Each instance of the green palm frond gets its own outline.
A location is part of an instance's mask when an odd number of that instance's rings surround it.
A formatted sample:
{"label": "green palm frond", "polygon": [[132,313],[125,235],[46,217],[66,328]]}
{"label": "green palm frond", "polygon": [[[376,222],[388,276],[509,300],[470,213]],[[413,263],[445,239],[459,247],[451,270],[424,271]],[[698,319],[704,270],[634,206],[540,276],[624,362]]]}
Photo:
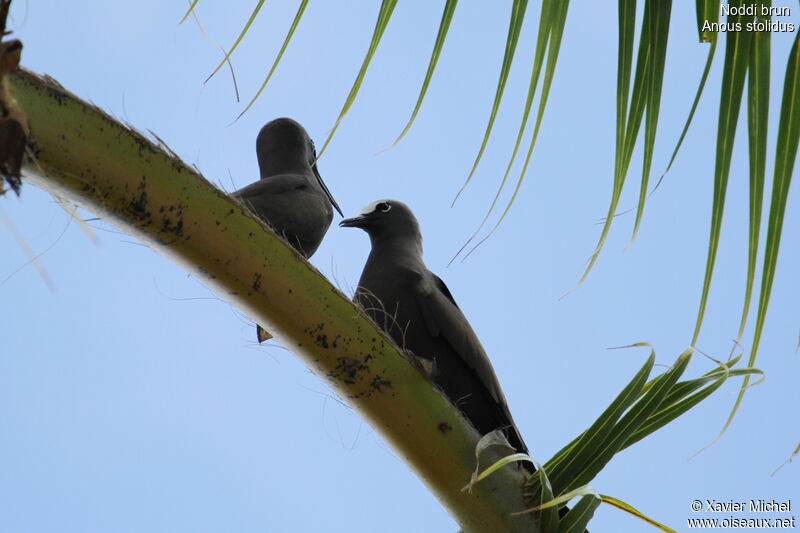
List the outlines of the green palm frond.
{"label": "green palm frond", "polygon": [[469,183],[474,174],[481,159],[489,139],[500,105],[515,54],[527,7],[527,0],[514,0],[512,7],[504,54],[495,94],[490,114],[481,144],[469,174],[453,200],[453,205]]}
{"label": "green palm frond", "polygon": [[[766,317],[776,269],[787,200],[800,140],[800,33],[794,40],[786,70],[784,81],[783,98],[781,106],[770,209],[767,221],[767,233],[762,270],[762,276],[754,336],[747,366],[752,367],[755,363]],[[729,426],[742,400],[749,382],[748,376],[743,383],[736,401],[723,430]]]}
{"label": "green palm frond", "polygon": [[376,23],[369,47],[363,61],[355,80],[334,124],[323,144],[318,155],[320,157],[327,147],[341,122],[351,107],[360,88],[372,58],[379,44],[397,3],[397,0],[382,0]]}
{"label": "green palm frond", "polygon": [[601,495],[602,502],[617,508],[626,512],[667,533],[677,533],[676,531],[654,520],[629,504],[618,499],[607,495]]}
{"label": "green palm frond", "polygon": [[[761,371],[751,367],[736,369],[741,356],[724,363],[700,376],[689,380],[679,381],[690,361],[693,351],[690,347],[682,353],[668,370],[647,381],[655,363],[655,352],[652,348],[644,364],[606,409],[601,413],[593,424],[564,447],[542,466],[534,461],[538,471],[529,477],[525,487],[528,503],[533,506],[528,511],[536,513],[544,531],[573,531],[573,524],[582,524],[581,529],[574,529],[582,532],[597,506],[603,501],[627,511],[666,531],[672,530],[637,511],[631,506],[613,498],[602,496],[588,486],[597,474],[604,469],[615,455],[678,418],[716,391],[731,377],[743,377],[747,379],[753,375],[762,375]],[[515,454],[492,465],[474,478],[476,483],[503,466],[522,459]],[[582,497],[564,518],[553,517],[548,509],[562,505],[578,496]],[[633,346],[649,346],[644,343]]]}
{"label": "green palm frond", "polygon": [[530,81],[524,109],[512,154],[498,189],[485,216],[475,231],[456,253],[451,262],[474,240],[488,221],[505,187],[509,175],[516,158],[529,117],[546,53],[545,74],[534,129],[527,154],[514,191],[503,212],[488,235],[481,240],[469,253],[465,255],[464,259],[491,235],[499,226],[509,211],[519,191],[528,167],[541,125],[556,66],[568,10],[569,0],[543,0],[535,52]]}
{"label": "green palm frond", "polygon": [[406,134],[410,129],[420,109],[443,48],[458,0],[447,0],[443,12],[433,49],[419,95],[410,117],[407,123],[401,132],[389,148],[394,147]]}
{"label": "green palm frond", "polygon": [[[750,59],[750,49],[752,41],[752,33],[744,31],[732,31],[726,33],[726,51],[721,90],[718,124],[713,198],[709,241],[704,280],[695,327],[691,343],[695,343],[699,337],[709,293],[720,236],[734,141],[746,76]],[[745,24],[751,21],[752,17],[737,14],[728,16],[728,24]],[[730,3],[732,7],[744,6],[745,0],[739,0]]]}
{"label": "green palm frond", "polygon": [[186,12],[179,22],[179,25],[184,23],[193,12],[199,0],[192,0]]}
{"label": "green palm frond", "polygon": [[104,216],[203,280],[216,293],[264,325],[286,346],[375,428],[409,463],[466,531],[537,531],[533,516],[511,514],[523,508],[522,472],[503,468],[470,492],[457,490],[469,474],[480,435],[428,378],[360,309],[266,224],[167,149],[72,94],[51,79],[18,69],[0,79],[2,104],[13,102],[13,110],[26,120],[30,130],[22,171],[26,181]]}
{"label": "green palm frond", "polygon": [[280,49],[267,75],[256,93],[237,118],[239,118],[250,109],[257,100],[270,80],[290,42],[308,4],[308,0],[301,0],[299,7]]}
{"label": "green palm frond", "polygon": [[[213,77],[227,61],[229,61],[230,57],[236,49],[248,31],[263,6],[265,0],[258,0],[258,1],[250,16],[244,26],[231,48],[227,51],[225,56],[207,78],[206,81]],[[197,2],[196,0],[190,7],[184,18],[188,16],[192,11]]]}
{"label": "green palm frond", "polygon": [[[631,242],[635,239],[643,220],[646,200],[671,168],[691,124],[707,82],[717,47],[721,5],[713,0],[695,0],[696,22],[699,42],[710,43],[706,62],[687,119],[664,172],[653,190],[647,192],[654,156],[672,5],[671,0],[645,0],[635,64],[633,60],[638,0],[618,0],[619,37],[617,67],[615,164],[609,206],[597,243],[577,284],[583,284],[595,264],[609,235],[644,120],[642,173]],[[722,226],[726,192],[735,135],[746,79],[748,88],[747,107],[750,166],[750,197],[746,287],[736,340],[741,340],[750,313],[753,287],[758,276],[757,259],[765,183],[764,167],[769,147],[767,139],[770,57],[770,32],[754,32],[746,25],[758,19],[748,15],[726,15],[725,24],[742,24],[742,31],[726,31],[725,52],[717,135],[711,221],[704,278],[692,341],[698,341],[709,297]],[[536,121],[526,158],[510,199],[493,227],[478,245],[490,237],[507,215],[522,185],[540,129],[562,39],[568,5],[568,1],[542,0],[529,90],[512,152],[497,191],[480,223],[455,256],[460,255],[486,225],[498,203],[521,145],[543,66],[544,73]],[[527,0],[515,0],[512,5],[503,58],[489,116],[476,157],[456,199],[473,178],[490,138],[516,52],[528,4]],[[779,208],[780,199],[773,199],[768,228],[772,233],[761,270],[762,284],[753,348],[756,353],[771,288],[778,240],[785,209]],[[382,0],[370,45],[351,89],[320,152],[324,151],[357,96],[369,65],[395,7],[397,0]],[[410,117],[392,147],[406,135],[417,116],[431,82],[450,28],[457,0],[445,0],[436,38],[422,85]],[[782,145],[777,146],[776,163],[797,149],[797,138],[791,134],[791,106],[786,104],[791,85],[787,76],[780,119],[786,125]],[[308,1],[302,0],[298,12],[268,75],[244,111],[249,109],[264,89],[289,42]],[[783,171],[776,170],[776,186],[788,189],[791,173],[790,161],[784,161]],[[249,27],[263,2],[259,3],[226,58],[232,53]],[[740,7],[753,4],[744,0],[734,0],[726,5]],[[772,5],[769,0],[753,3],[756,7]],[[193,0],[184,18],[195,8],[198,0]]]}
{"label": "green palm frond", "polygon": [[715,37],[710,46],[707,58],[694,100],[690,109],[688,116],[672,154],[668,163],[661,177],[654,188],[657,188],[671,168],[677,156],[694,117],[696,111],[705,87],[706,82],[715,56],[717,41]]}
{"label": "green palm frond", "polygon": [[638,49],[632,91],[630,85],[632,69],[633,37],[635,32],[636,0],[619,0],[619,43],[617,89],[616,147],[612,196],[598,242],[578,282],[578,286],[584,282],[596,262],[609,234],[614,216],[616,212],[637,140],[642,120],[647,114],[642,182],[634,232],[634,237],[641,220],[652,158],[659,110],[671,8],[671,0],[646,0]]}
{"label": "green palm frond", "polygon": [[696,0],[697,25],[700,42],[709,42],[713,44],[717,42],[717,32],[707,28],[713,27],[713,24],[718,22],[719,18],[719,2],[716,0]]}

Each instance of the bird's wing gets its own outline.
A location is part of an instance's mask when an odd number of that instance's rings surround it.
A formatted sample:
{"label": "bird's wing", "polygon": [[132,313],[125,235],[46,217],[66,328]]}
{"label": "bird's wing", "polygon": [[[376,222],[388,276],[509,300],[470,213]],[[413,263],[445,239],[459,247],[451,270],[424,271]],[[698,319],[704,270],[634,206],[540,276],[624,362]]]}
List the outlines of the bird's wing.
{"label": "bird's wing", "polygon": [[475,333],[464,315],[461,311],[444,282],[434,274],[427,271],[426,275],[420,276],[415,284],[414,292],[416,301],[430,335],[443,338],[466,364],[473,370],[498,404],[507,410],[506,401],[491,364]]}
{"label": "bird's wing", "polygon": [[434,283],[439,290],[451,301],[453,305],[460,309],[454,298],[445,283],[435,274],[431,273],[432,278],[433,276]]}
{"label": "bird's wing", "polygon": [[279,195],[288,192],[308,187],[308,180],[305,176],[292,174],[273,175],[268,178],[259,180],[231,193],[232,196],[246,200],[251,197],[266,195]]}

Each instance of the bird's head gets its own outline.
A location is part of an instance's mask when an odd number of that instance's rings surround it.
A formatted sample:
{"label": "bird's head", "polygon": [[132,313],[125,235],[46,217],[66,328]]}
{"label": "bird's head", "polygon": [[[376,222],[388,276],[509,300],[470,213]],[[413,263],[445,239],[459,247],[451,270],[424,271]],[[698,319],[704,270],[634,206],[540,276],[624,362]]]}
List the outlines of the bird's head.
{"label": "bird's head", "polygon": [[313,142],[303,126],[294,120],[284,117],[272,120],[262,127],[257,137],[256,148],[260,164],[267,163],[272,159],[300,159],[312,165],[315,161],[313,154]]}
{"label": "bird's head", "polygon": [[311,169],[320,187],[338,213],[343,217],[343,213],[322,179],[317,167],[317,155],[313,141],[301,124],[291,118],[283,117],[272,120],[262,127],[256,141],[256,149],[262,178],[277,174],[292,172],[302,172]]}
{"label": "bird's head", "polygon": [[345,227],[358,227],[367,232],[373,240],[378,239],[387,239],[399,237],[421,240],[419,224],[411,209],[405,204],[396,200],[386,199],[381,199],[366,205],[358,216],[345,219],[338,226]]}

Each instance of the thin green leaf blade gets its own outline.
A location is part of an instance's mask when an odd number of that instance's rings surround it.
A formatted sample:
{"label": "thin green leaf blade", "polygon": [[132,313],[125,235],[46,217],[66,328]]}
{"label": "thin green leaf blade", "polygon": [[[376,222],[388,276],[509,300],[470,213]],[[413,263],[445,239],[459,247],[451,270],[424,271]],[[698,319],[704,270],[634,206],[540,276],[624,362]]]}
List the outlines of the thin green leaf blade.
{"label": "thin green leaf blade", "polygon": [[217,73],[223,65],[227,62],[234,51],[236,49],[247,32],[263,6],[265,0],[258,0],[258,1],[248,20],[231,48],[227,52],[225,56],[206,80],[207,81]]}
{"label": "thin green leaf blade", "polygon": [[792,462],[794,458],[800,455],[800,442],[798,444],[787,460],[785,461],[774,470],[771,475],[772,476],[776,475],[783,467]]}
{"label": "thin green leaf blade", "polygon": [[651,51],[651,59],[648,70],[648,80],[646,94],[646,124],[645,129],[643,166],[639,200],[637,210],[631,242],[636,238],[641,222],[645,205],[655,143],[663,81],[671,11],[672,4],[671,0],[659,0],[653,6],[653,14],[650,20],[652,26],[649,37],[649,47]]}
{"label": "thin green leaf blade", "polygon": [[[746,74],[749,62],[749,56],[752,33],[745,31],[727,32],[725,62],[723,73],[718,124],[713,201],[708,250],[704,280],[696,322],[691,344],[695,344],[699,336],[707,303],[719,241],[733,147]],[[753,17],[738,15],[729,15],[726,22],[744,24]],[[731,7],[742,7],[746,0],[739,0],[730,3]]]}
{"label": "thin green leaf blade", "polygon": [[614,426],[612,430],[600,444],[591,451],[594,452],[576,462],[577,468],[561,471],[551,468],[549,476],[557,493],[562,486],[567,490],[588,483],[596,476],[622,447],[625,442],[636,432],[659,407],[667,393],[675,384],[687,367],[692,355],[692,350],[688,349],[681,354],[669,370],[662,374],[644,397],[638,400],[622,418]]}
{"label": "thin green leaf blade", "polygon": [[519,192],[528,168],[540,129],[553,80],[561,45],[570,0],[556,0],[556,8],[552,10],[554,19],[551,25],[549,46],[541,94],[532,136],[525,159],[513,192],[503,212],[489,234],[481,242],[485,241],[499,226],[507,215]]}
{"label": "thin green leaf blade", "polygon": [[468,176],[453,200],[454,205],[460,195],[469,183],[482,157],[495,121],[510,70],[513,61],[527,6],[527,0],[514,0],[510,20],[503,60],[491,112],[478,153]]}
{"label": "thin green leaf blade", "polygon": [[[748,377],[755,374],[763,374],[759,369],[745,368],[718,373],[712,382],[693,394],[685,394],[683,398],[666,398],[657,411],[628,438],[620,449],[624,449],[637,442],[676,419],[709,396],[722,386],[729,377],[742,376]],[[689,384],[691,389],[699,388],[708,381],[707,377],[683,383]]]}
{"label": "thin green leaf blade", "polygon": [[630,107],[628,105],[632,64],[632,45],[635,28],[635,16],[636,2],[629,0],[619,0],[619,46],[618,59],[616,141],[614,175],[611,198],[607,214],[597,243],[575,288],[571,289],[568,294],[583,283],[596,262],[608,236],[622,190],[644,110],[643,88],[649,55],[648,40],[651,25],[649,21],[652,14],[651,1],[646,2],[633,85]]}
{"label": "thin green leaf blade", "polygon": [[800,136],[800,33],[796,37],[788,59],[785,77],[778,133],[770,210],[768,218],[768,230],[765,248],[761,290],[752,350],[747,366],[752,366],[755,361],[765,319],[775,273],[788,194],[794,169]]}
{"label": "thin green leaf blade", "polygon": [[722,363],[717,367],[696,378],[678,383],[671,389],[665,398],[661,407],[663,407],[679,401],[704,385],[717,380],[723,375],[728,375],[736,371],[732,369],[742,359],[742,353],[734,358]]}
{"label": "thin green leaf blade", "polygon": [[[752,347],[748,362],[748,368],[753,366],[757,356],[774,279],[787,200],[800,139],[800,32],[795,38],[787,63],[778,130],[770,210],[767,221],[767,234],[762,271],[762,279]],[[741,402],[749,382],[746,376],[725,426],[729,425]]]}
{"label": "thin green leaf blade", "polygon": [[674,162],[690,126],[703,92],[715,55],[717,41],[715,38],[710,46],[706,62],[693,103],[688,116],[670,159],[665,170],[651,193],[656,189],[669,171]]}
{"label": "thin green leaf blade", "polygon": [[419,95],[410,117],[407,123],[399,135],[389,148],[394,147],[404,137],[411,127],[420,109],[425,96],[434,71],[439,59],[458,1],[459,0],[447,0],[443,12],[433,49]]}
{"label": "thin green leaf blade", "polygon": [[602,501],[598,496],[592,495],[588,495],[580,498],[573,508],[562,518],[558,533],[584,533],[589,522],[593,516],[595,511]]}
{"label": "thin green leaf blade", "polygon": [[[750,53],[748,73],[748,97],[747,101],[749,158],[749,239],[745,294],[740,323],[734,346],[738,345],[743,335],[749,313],[755,277],[762,214],[763,196],[765,180],[768,127],[770,72],[770,43],[771,33],[767,31],[754,32]],[[771,1],[757,3],[759,14],[761,5],[771,5]]]}
{"label": "thin green leaf blade", "polygon": [[631,74],[632,70],[633,46],[635,31],[636,7],[636,0],[618,0],[618,48],[616,125],[616,144],[617,158],[622,147],[625,134]]}
{"label": "thin green leaf blade", "polygon": [[633,378],[595,422],[577,439],[564,448],[545,464],[555,494],[560,494],[568,485],[572,485],[571,481],[575,477],[574,473],[582,470],[612,433],[617,422],[639,396],[639,393],[644,385],[655,362],[655,353],[651,350],[649,357]]}
{"label": "thin green leaf blade", "polygon": [[301,0],[300,4],[294,18],[281,47],[267,75],[258,90],[242,112],[238,115],[237,120],[249,110],[262,93],[277,67],[303,15],[309,0]]}
{"label": "thin green leaf blade", "polygon": [[182,25],[188,18],[192,13],[195,8],[195,7],[199,0],[192,0],[186,12],[179,22],[179,25]]}
{"label": "thin green leaf blade", "polygon": [[321,149],[317,157],[321,157],[339,126],[342,120],[351,107],[360,88],[370,63],[396,6],[398,0],[382,0],[375,26],[369,47],[355,80],[339,114]]}
{"label": "thin green leaf blade", "polygon": [[657,11],[658,0],[646,0],[641,33],[637,54],[637,59],[625,131],[622,137],[622,146],[618,151],[620,156],[616,161],[615,192],[618,196],[621,191],[632,156],[647,103],[647,93],[649,86],[650,78],[649,74],[654,64],[655,51],[652,46],[654,29],[656,25],[654,21]]}
{"label": "thin green leaf blade", "polygon": [[[538,513],[538,519],[542,533],[556,533],[558,529],[560,521],[557,506],[542,508]],[[551,485],[547,476],[546,471],[541,465],[537,465],[537,473],[541,488],[541,494],[539,502],[540,506],[554,499]]]}
{"label": "thin green leaf blade", "polygon": [[600,495],[603,502],[626,512],[667,533],[677,533],[676,531],[663,524],[660,523],[649,517],[629,504],[616,498],[606,495]]}
{"label": "thin green leaf blade", "polygon": [[480,225],[454,256],[454,260],[478,234],[487,222],[497,203],[504,188],[517,154],[527,123],[546,50],[547,54],[545,71],[535,124],[527,154],[513,193],[503,212],[487,235],[483,238],[464,256],[464,260],[494,233],[507,215],[517,196],[527,170],[538,135],[546,106],[559,53],[570,0],[543,0],[540,25],[528,93],[519,130],[513,151],[505,172],[494,198]]}
{"label": "thin green leaf blade", "polygon": [[709,42],[715,45],[717,38],[717,32],[711,29],[712,25],[718,22],[719,16],[719,4],[718,0],[696,0],[697,22],[699,37],[700,42]]}

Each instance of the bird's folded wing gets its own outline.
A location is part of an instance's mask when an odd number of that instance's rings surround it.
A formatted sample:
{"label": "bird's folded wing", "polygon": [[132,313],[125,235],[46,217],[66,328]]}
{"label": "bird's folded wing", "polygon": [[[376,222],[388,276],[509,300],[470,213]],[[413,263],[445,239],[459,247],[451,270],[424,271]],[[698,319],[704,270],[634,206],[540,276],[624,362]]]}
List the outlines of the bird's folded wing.
{"label": "bird's folded wing", "polygon": [[475,333],[442,280],[432,273],[427,276],[422,276],[415,284],[415,298],[421,314],[424,318],[429,333],[433,336],[443,338],[466,364],[473,370],[498,404],[506,405],[505,399],[491,364]]}
{"label": "bird's folded wing", "polygon": [[267,179],[262,179],[244,187],[232,193],[231,196],[237,197],[246,200],[252,197],[264,195],[268,195],[272,196],[295,190],[304,188],[308,186],[308,178],[301,174],[281,174],[272,176]]}

